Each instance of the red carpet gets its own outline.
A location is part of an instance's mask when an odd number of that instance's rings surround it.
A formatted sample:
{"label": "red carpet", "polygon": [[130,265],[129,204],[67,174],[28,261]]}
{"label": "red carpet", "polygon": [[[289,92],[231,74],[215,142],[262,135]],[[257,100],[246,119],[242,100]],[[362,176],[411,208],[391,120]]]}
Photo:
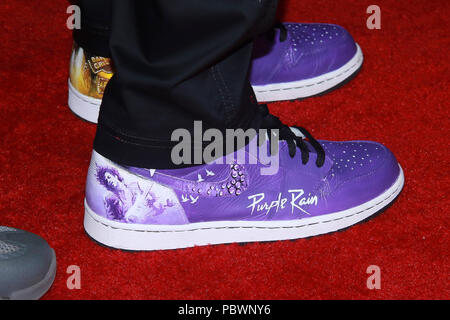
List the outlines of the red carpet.
{"label": "red carpet", "polygon": [[[303,101],[271,104],[270,109],[288,123],[306,126],[319,139],[368,139],[382,142],[391,148],[404,168],[406,179],[405,189],[394,206],[373,220],[340,233],[295,241],[241,245],[234,244],[149,253],[129,253],[104,248],[91,241],[85,234],[82,226],[84,185],[95,127],[76,118],[67,107],[68,60],[71,47],[71,33],[65,28],[67,1],[50,1],[2,0],[0,7],[0,224],[29,230],[45,237],[56,251],[58,259],[58,275],[46,299],[209,299],[389,299],[450,298],[449,277],[449,127],[449,27],[450,2],[446,0],[426,1],[379,0],[375,3],[381,7],[382,30],[366,29],[366,9],[373,1],[292,0],[284,3],[281,15],[285,21],[326,22],[341,24],[351,32],[364,51],[365,63],[359,76],[343,88],[328,95]],[[381,289],[372,291],[366,288],[366,269],[370,264],[381,267]],[[81,268],[81,290],[67,290],[67,267],[76,264]]]}

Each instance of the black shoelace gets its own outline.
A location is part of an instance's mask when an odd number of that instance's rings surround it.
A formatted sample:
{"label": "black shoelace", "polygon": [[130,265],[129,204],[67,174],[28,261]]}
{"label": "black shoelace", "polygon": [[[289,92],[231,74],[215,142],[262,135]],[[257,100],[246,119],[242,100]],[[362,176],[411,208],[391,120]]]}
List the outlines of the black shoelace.
{"label": "black shoelace", "polygon": [[[287,142],[290,157],[292,158],[296,155],[297,147],[300,149],[302,157],[302,162],[304,165],[308,163],[310,150],[308,145],[305,141],[306,138],[310,144],[315,150],[317,154],[316,164],[319,168],[323,166],[325,161],[325,152],[322,146],[305,128],[294,126],[297,129],[303,134],[305,138],[299,137],[286,125],[281,122],[278,117],[271,115],[266,105],[261,105],[260,110],[264,118],[263,127],[270,130],[276,128],[279,132],[279,139]],[[269,139],[273,135],[269,133]]]}
{"label": "black shoelace", "polygon": [[277,22],[274,26],[272,30],[268,33],[267,34],[268,39],[271,40],[272,40],[275,34],[276,29],[280,30],[279,41],[282,42],[287,41],[288,31],[286,27],[283,23],[279,22]]}

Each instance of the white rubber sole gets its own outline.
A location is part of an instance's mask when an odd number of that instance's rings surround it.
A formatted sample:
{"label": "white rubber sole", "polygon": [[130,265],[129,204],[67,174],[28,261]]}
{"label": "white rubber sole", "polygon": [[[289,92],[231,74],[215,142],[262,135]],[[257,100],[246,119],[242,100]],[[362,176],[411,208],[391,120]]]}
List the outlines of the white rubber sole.
{"label": "white rubber sole", "polygon": [[89,236],[98,242],[109,247],[127,250],[156,250],[173,249],[213,244],[283,240],[303,238],[324,234],[347,228],[366,219],[386,207],[395,199],[402,189],[404,182],[404,175],[400,167],[400,173],[394,184],[387,190],[377,197],[359,206],[346,210],[321,216],[287,221],[225,221],[194,223],[183,225],[149,225],[129,224],[112,221],[98,215],[90,209],[85,200],[85,208],[84,227]]}
{"label": "white rubber sole", "polygon": [[27,288],[19,290],[14,292],[8,297],[5,299],[12,300],[38,300],[49,290],[53,283],[56,275],[56,268],[57,266],[55,253],[53,250],[53,255],[51,264],[47,273],[45,277],[39,282]]}
{"label": "white rubber sole", "polygon": [[69,78],[68,84],[69,90],[68,99],[68,103],[69,107],[72,111],[74,113],[81,118],[85,120],[93,123],[97,123],[99,112],[100,107],[102,100],[90,97],[79,92],[71,83]]}
{"label": "white rubber sole", "polygon": [[[316,95],[324,92],[338,85],[354,74],[361,66],[363,62],[363,53],[357,44],[357,51],[355,55],[350,61],[340,68],[336,70],[314,78],[293,82],[274,84],[262,86],[253,86],[255,93],[258,102],[271,102],[304,98]],[[101,103],[101,99],[92,98],[81,93],[75,89],[69,79],[68,83],[69,89],[68,104],[70,109],[78,116],[83,119],[93,123],[97,123]]]}
{"label": "white rubber sole", "polygon": [[337,86],[353,75],[361,66],[363,62],[363,54],[361,49],[357,43],[357,51],[350,61],[340,68],[331,72],[312,78],[299,81],[258,86],[253,86],[258,102],[270,102],[299,99],[314,96],[320,94]]}

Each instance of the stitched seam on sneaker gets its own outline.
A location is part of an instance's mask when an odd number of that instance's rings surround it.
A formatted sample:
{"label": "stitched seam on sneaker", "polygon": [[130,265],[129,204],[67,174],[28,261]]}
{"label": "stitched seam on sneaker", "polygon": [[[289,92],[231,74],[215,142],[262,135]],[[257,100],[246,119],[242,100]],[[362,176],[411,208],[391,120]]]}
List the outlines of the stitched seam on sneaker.
{"label": "stitched seam on sneaker", "polygon": [[[266,90],[256,90],[257,93],[276,92],[281,91],[285,91],[297,89],[301,89],[302,88],[315,86],[325,82],[333,80],[341,77],[345,75],[351,70],[355,68],[361,61],[362,59],[362,55],[353,65],[344,71],[337,75],[333,77],[322,80],[318,82],[307,85],[291,87],[289,88],[285,88]],[[306,81],[309,79],[304,79],[306,80],[302,80],[302,81]]]}

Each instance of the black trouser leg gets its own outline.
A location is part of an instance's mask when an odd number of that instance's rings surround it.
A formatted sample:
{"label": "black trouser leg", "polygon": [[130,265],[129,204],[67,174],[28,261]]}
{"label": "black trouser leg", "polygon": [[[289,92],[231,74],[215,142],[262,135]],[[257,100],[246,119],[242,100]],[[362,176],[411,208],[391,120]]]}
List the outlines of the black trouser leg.
{"label": "black trouser leg", "polygon": [[81,8],[81,29],[75,29],[73,33],[73,38],[81,47],[94,54],[106,57],[110,57],[109,42],[109,38],[111,26],[112,4],[112,0],[77,0],[73,2]]}
{"label": "black trouser leg", "polygon": [[113,161],[127,165],[151,168],[174,168],[170,158],[171,150],[176,143],[171,141],[171,134],[175,129],[184,128],[193,133],[194,120],[202,120],[203,130],[214,128],[222,130],[229,128],[258,128],[260,121],[258,107],[248,77],[254,37],[273,27],[277,0],[161,0],[144,1],[132,0],[113,0],[110,41],[110,48],[116,69],[116,73],[107,86],[102,104],[94,146],[95,150]]}

